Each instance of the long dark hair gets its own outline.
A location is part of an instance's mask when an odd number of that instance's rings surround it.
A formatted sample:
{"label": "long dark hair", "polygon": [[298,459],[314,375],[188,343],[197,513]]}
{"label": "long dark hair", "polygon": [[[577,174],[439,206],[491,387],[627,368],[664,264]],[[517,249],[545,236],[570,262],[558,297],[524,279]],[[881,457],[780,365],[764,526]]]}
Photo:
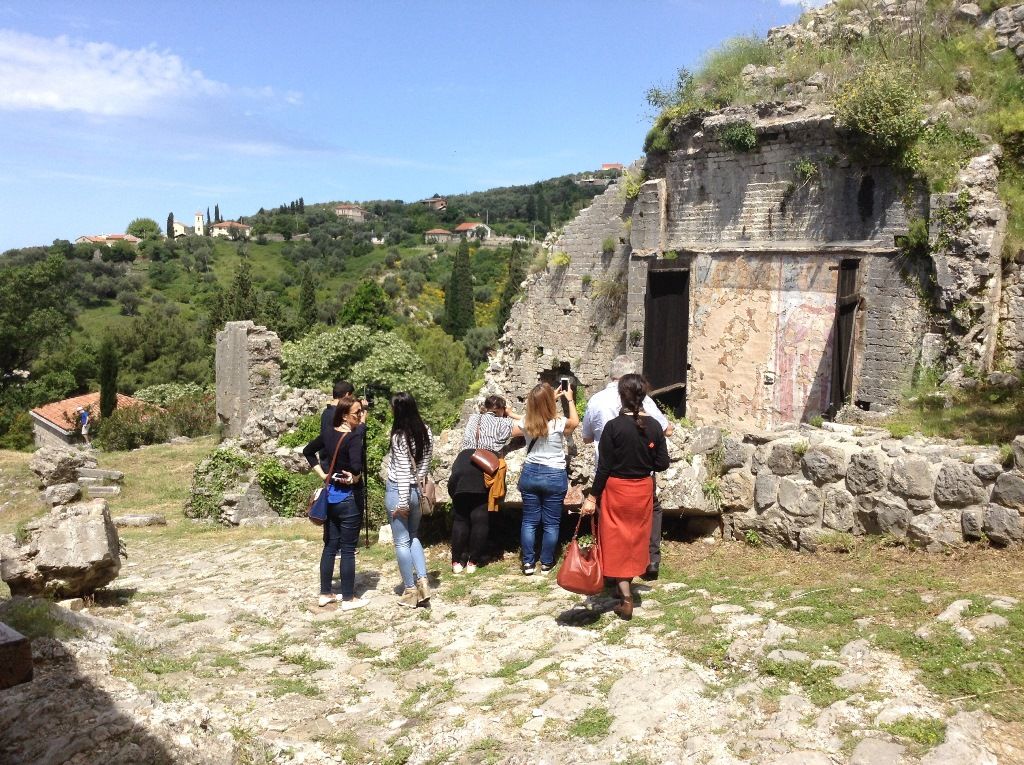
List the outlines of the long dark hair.
{"label": "long dark hair", "polygon": [[391,397],[390,401],[393,417],[391,436],[393,442],[397,436],[412,446],[412,456],[418,467],[425,453],[429,438],[426,426],[419,413],[417,404],[413,396],[407,392],[398,392]]}
{"label": "long dark hair", "polygon": [[640,374],[627,374],[620,378],[618,384],[618,391],[622,406],[621,413],[628,414],[632,416],[638,430],[642,436],[646,437],[645,425],[640,415],[643,410],[643,402],[649,390],[648,381]]}
{"label": "long dark hair", "polygon": [[351,409],[356,402],[355,398],[349,395],[343,395],[336,406],[332,422],[334,428],[340,427],[343,422],[345,417],[350,413]]}

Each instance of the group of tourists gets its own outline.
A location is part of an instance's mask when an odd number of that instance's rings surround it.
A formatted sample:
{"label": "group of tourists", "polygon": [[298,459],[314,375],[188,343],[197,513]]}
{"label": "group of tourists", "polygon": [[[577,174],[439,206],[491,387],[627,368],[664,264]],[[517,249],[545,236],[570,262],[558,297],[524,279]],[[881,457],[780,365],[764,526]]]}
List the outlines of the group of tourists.
{"label": "group of tourists", "polygon": [[[579,511],[584,515],[599,513],[598,544],[602,573],[618,598],[614,611],[623,619],[631,619],[633,604],[630,586],[634,577],[657,580],[660,562],[661,510],[656,497],[654,474],[669,467],[666,439],[673,428],[648,394],[648,384],[627,355],[612,360],[607,386],[591,398],[581,421],[567,377],[556,387],[541,382],[526,395],[524,413],[513,412],[501,396],[487,396],[480,411],[469,418],[447,487],[452,501],[451,564],[453,575],[473,574],[486,561],[490,513],[497,511],[505,493],[506,455],[516,438],[525,439],[525,458],[518,485],[522,499],[521,566],[522,575],[546,574],[555,567],[564,503],[569,488],[565,442],[581,424],[584,443],[594,443],[597,467],[593,484]],[[355,554],[361,525],[367,401],[358,399],[350,382],[336,383],[333,403],[322,413],[320,433],[302,451],[313,470],[325,481],[328,505],[320,567],[320,608],[339,602],[342,610],[361,608],[369,601],[355,595]],[[424,553],[418,534],[421,518],[420,493],[428,474],[433,451],[433,435],[421,417],[413,395],[401,391],[390,398],[392,421],[385,491],[385,504],[403,587],[397,603],[412,609],[431,598]],[[331,589],[335,557],[340,557],[341,594],[335,597]]]}

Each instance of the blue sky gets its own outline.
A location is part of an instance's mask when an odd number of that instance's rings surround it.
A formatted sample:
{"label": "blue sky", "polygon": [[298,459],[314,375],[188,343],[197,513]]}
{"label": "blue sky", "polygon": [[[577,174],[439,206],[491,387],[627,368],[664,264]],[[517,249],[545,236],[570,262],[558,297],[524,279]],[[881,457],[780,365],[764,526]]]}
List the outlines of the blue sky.
{"label": "blue sky", "polygon": [[545,0],[509,2],[218,2],[0,2],[0,195],[0,250],[123,230],[133,217],[151,217],[163,226],[169,211],[189,222],[194,211],[218,205],[227,219],[302,197],[307,202],[418,198],[524,183],[638,158],[651,117],[643,93],[653,84],[669,85],[680,66],[694,67],[706,50],[737,34],[764,34],[770,27],[794,21],[801,9],[797,0]]}

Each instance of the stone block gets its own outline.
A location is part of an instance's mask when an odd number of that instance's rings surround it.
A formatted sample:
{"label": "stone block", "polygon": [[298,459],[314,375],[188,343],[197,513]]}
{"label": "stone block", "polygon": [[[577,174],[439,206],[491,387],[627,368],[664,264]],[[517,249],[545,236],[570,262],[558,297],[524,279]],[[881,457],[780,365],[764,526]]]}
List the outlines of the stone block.
{"label": "stone block", "polygon": [[943,463],[936,480],[934,495],[935,500],[940,506],[953,507],[965,507],[971,505],[983,503],[987,500],[987,493],[981,480],[973,471],[972,466],[957,460]]}
{"label": "stone block", "polygon": [[851,532],[854,527],[854,512],[856,505],[854,497],[844,488],[839,484],[825,487],[824,492],[822,521],[824,526],[830,529],[843,532]]}
{"label": "stone block", "polygon": [[0,691],[30,681],[33,677],[33,667],[31,647],[30,641],[12,628],[0,622]]}
{"label": "stone block", "polygon": [[931,552],[939,551],[953,547],[962,543],[963,535],[960,521],[956,513],[933,511],[912,517],[907,530],[908,539],[914,544]]}
{"label": "stone block", "polygon": [[92,485],[85,487],[86,491],[90,497],[109,497],[118,496],[121,491],[121,487],[116,485]]}
{"label": "stone block", "polygon": [[920,457],[907,456],[898,458],[893,463],[889,489],[894,493],[905,498],[913,498],[922,499],[932,497],[935,485],[936,471],[934,466],[927,460]]}
{"label": "stone block", "polygon": [[990,462],[975,462],[973,466],[973,473],[986,483],[993,483],[1003,472],[1002,466],[998,464]]}
{"label": "stone block", "polygon": [[97,499],[86,502],[58,507],[45,516],[27,524],[28,541],[19,547],[11,536],[0,538],[0,576],[10,587],[12,595],[72,597],[88,594],[116,579],[120,569],[120,554],[119,539],[105,500]]}
{"label": "stone block", "polygon": [[721,505],[723,510],[736,511],[745,511],[754,507],[755,479],[749,472],[738,470],[726,474],[720,479],[719,486],[721,494]]}
{"label": "stone block", "polygon": [[52,507],[69,503],[74,501],[81,496],[81,488],[78,483],[67,483],[48,486],[42,493],[42,498],[44,502]]}
{"label": "stone block", "polygon": [[866,451],[852,455],[846,476],[846,488],[854,495],[874,493],[884,490],[887,486],[890,470],[890,464],[888,458],[879,451]]}
{"label": "stone block", "polygon": [[800,472],[801,457],[797,452],[795,443],[787,442],[779,443],[771,443],[766,465],[775,475],[784,476]]}
{"label": "stone block", "polygon": [[166,525],[167,521],[165,516],[158,514],[130,514],[132,515],[119,516],[113,518],[114,525],[118,528],[133,527],[142,527],[158,525]]}
{"label": "stone block", "polygon": [[755,448],[753,445],[744,443],[734,438],[725,438],[723,446],[723,469],[727,471],[744,467],[749,464]]}
{"label": "stone block", "polygon": [[79,468],[96,466],[96,459],[84,452],[65,447],[45,446],[36,451],[29,462],[29,469],[38,476],[43,486],[77,482]]}
{"label": "stone block", "polygon": [[1014,466],[1017,470],[1024,471],[1024,435],[1017,435],[1012,442],[1012,449]]}
{"label": "stone block", "polygon": [[696,430],[688,446],[689,450],[691,454],[708,454],[718,449],[723,446],[723,439],[721,430],[716,427],[701,427]]}
{"label": "stone block", "polygon": [[123,480],[124,476],[122,471],[94,468],[90,468],[87,467],[78,469],[78,478],[93,478],[108,481],[118,482]]}
{"label": "stone block", "polygon": [[809,449],[802,458],[802,466],[804,475],[819,486],[837,481],[846,474],[848,461],[847,456],[840,448],[828,446],[817,446]]}
{"label": "stone block", "polygon": [[996,481],[993,490],[991,501],[996,504],[1015,509],[1019,511],[1024,510],[1024,477],[1015,473],[1003,473]]}
{"label": "stone block", "polygon": [[980,506],[964,508],[961,514],[961,530],[964,538],[968,540],[980,540],[983,534],[984,518],[985,508]]}
{"label": "stone block", "polygon": [[262,493],[257,480],[253,479],[234,505],[225,510],[222,515],[227,522],[237,526],[244,519],[264,517],[277,517],[277,513],[271,508]]}
{"label": "stone block", "polygon": [[868,534],[891,534],[897,536],[905,536],[908,527],[912,516],[911,511],[901,499],[892,494],[884,494],[872,500],[868,507],[862,506],[857,510],[856,517],[861,531]]}
{"label": "stone block", "polygon": [[755,482],[754,502],[757,510],[762,511],[776,503],[777,499],[780,480],[779,477],[767,472],[762,472],[757,474]]}
{"label": "stone block", "polygon": [[1007,508],[994,504],[988,504],[985,509],[983,531],[992,543],[999,546],[1003,546],[1022,541],[1024,537],[1020,515],[1017,510]]}

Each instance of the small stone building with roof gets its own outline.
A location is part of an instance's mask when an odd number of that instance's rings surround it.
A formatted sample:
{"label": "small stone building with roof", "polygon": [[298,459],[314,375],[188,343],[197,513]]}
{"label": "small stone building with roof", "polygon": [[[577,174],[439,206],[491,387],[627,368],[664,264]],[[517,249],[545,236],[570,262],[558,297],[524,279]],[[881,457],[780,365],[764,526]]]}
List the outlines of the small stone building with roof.
{"label": "small stone building with roof", "polygon": [[[66,446],[76,443],[79,438],[77,411],[80,407],[89,411],[92,418],[98,418],[100,407],[100,392],[94,392],[42,405],[31,410],[30,414],[32,421],[35,447],[52,446]],[[117,408],[144,405],[144,402],[124,394],[117,394]]]}

